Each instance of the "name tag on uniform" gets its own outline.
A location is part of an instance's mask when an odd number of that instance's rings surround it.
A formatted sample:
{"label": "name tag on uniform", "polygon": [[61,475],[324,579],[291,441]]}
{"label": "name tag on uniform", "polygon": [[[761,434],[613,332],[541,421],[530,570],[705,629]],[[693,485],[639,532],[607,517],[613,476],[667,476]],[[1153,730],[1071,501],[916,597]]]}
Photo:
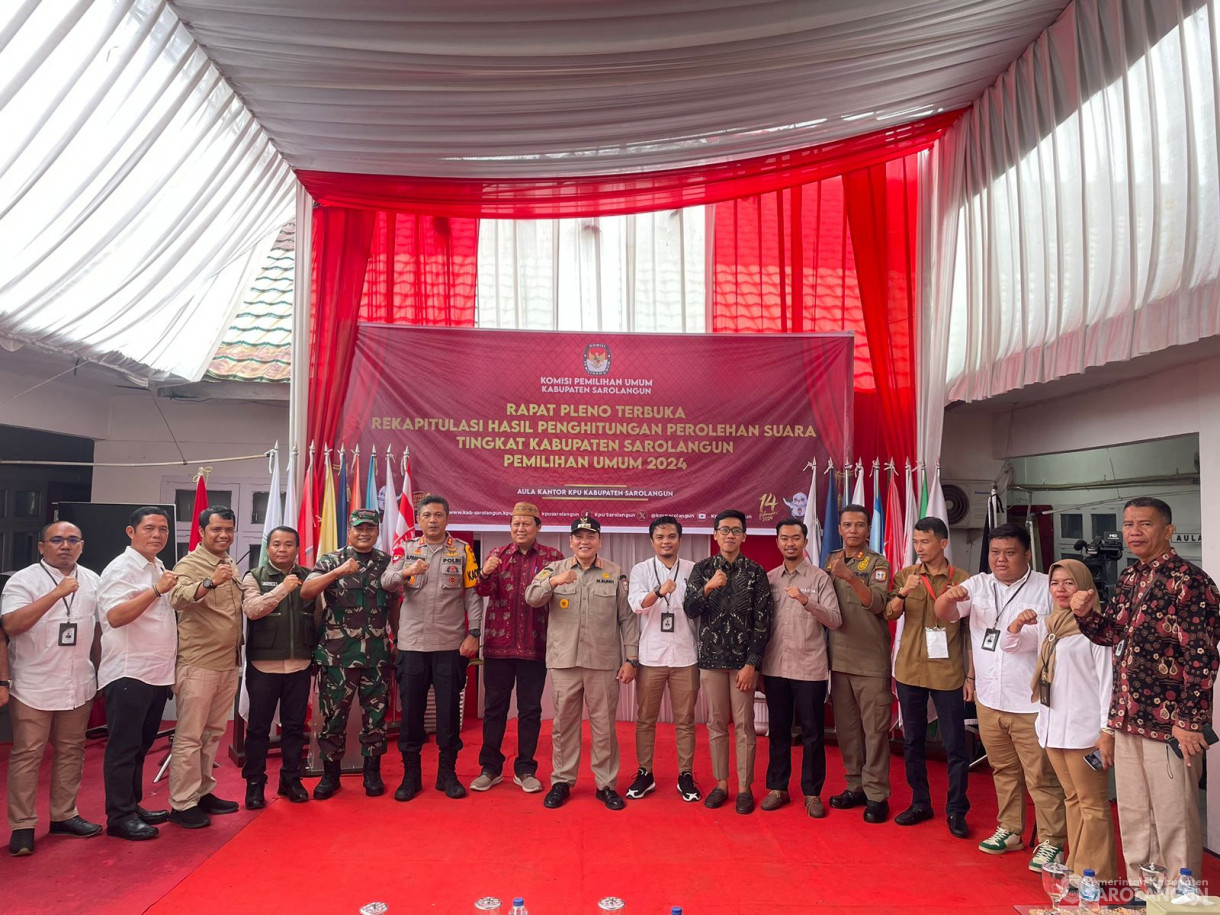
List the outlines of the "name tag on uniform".
{"label": "name tag on uniform", "polygon": [[989,651],[995,651],[998,645],[1000,634],[999,628],[990,628],[985,631],[982,643],[982,649]]}
{"label": "name tag on uniform", "polygon": [[75,647],[77,644],[77,632],[78,624],[71,622],[63,622],[59,624],[58,639],[58,646],[63,647]]}
{"label": "name tag on uniform", "polygon": [[667,633],[675,631],[675,614],[672,612],[663,612],[661,615],[661,631]]}
{"label": "name tag on uniform", "polygon": [[949,655],[947,641],[947,633],[944,628],[925,628],[925,635],[927,650],[928,659],[947,659]]}

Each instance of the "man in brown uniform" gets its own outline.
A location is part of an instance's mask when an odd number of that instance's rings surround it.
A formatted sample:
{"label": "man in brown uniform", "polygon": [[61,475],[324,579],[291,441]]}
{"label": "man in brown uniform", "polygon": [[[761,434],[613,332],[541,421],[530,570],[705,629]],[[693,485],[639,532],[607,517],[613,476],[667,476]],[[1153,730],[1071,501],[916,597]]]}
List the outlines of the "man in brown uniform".
{"label": "man in brown uniform", "polygon": [[925,753],[928,699],[932,700],[937,711],[938,729],[948,760],[949,791],[946,808],[949,831],[958,838],[968,837],[965,815],[969,808],[967,793],[969,762],[965,743],[964,702],[972,699],[972,684],[966,680],[970,661],[969,630],[956,621],[944,622],[935,615],[934,599],[970,576],[963,570],[955,568],[947,561],[948,529],[941,519],[926,516],[914,524],[913,543],[920,562],[895,574],[891,598],[885,611],[886,620],[905,620],[893,669],[903,722],[906,777],[913,794],[910,807],[895,817],[896,825],[911,826],[934,817],[928,783]]}
{"label": "man in brown uniform", "polygon": [[841,511],[839,528],[845,548],[829,554],[825,570],[831,574],[842,615],[842,626],[830,632],[831,692],[835,729],[845,769],[847,789],[829,799],[830,805],[839,810],[865,805],[864,821],[879,824],[889,818],[888,797],[890,793],[888,732],[891,724],[889,630],[883,616],[890,579],[890,567],[884,556],[869,549],[870,515],[863,506],[850,504]]}

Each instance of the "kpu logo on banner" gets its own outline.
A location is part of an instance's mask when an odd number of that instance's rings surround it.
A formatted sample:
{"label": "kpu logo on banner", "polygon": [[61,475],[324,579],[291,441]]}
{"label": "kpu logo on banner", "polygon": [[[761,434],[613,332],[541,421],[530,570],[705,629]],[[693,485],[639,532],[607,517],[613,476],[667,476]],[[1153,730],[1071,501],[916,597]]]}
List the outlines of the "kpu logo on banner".
{"label": "kpu logo on banner", "polygon": [[611,365],[611,354],[609,346],[604,343],[590,343],[584,348],[583,363],[586,374],[594,376],[603,376],[609,373]]}

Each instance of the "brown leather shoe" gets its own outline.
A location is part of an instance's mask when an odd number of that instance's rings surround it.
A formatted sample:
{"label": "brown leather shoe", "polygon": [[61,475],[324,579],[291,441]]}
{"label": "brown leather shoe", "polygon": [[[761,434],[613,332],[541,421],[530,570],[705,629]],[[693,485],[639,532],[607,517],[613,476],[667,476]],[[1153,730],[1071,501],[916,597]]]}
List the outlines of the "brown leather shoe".
{"label": "brown leather shoe", "polygon": [[790,799],[788,791],[780,790],[770,790],[763,799],[760,804],[760,809],[764,811],[772,811],[777,810],[789,803]]}
{"label": "brown leather shoe", "polygon": [[806,809],[808,814],[811,818],[824,818],[828,815],[819,796],[805,796],[804,800]]}

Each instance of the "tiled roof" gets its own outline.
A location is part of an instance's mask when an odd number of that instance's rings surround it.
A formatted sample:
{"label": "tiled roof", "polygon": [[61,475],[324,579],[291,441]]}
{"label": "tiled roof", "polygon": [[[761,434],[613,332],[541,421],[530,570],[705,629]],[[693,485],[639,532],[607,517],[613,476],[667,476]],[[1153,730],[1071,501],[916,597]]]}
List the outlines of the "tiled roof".
{"label": "tiled roof", "polygon": [[288,382],[290,373],[295,251],[295,219],[283,226],[262,268],[255,278],[204,375],[204,380],[270,382]]}

